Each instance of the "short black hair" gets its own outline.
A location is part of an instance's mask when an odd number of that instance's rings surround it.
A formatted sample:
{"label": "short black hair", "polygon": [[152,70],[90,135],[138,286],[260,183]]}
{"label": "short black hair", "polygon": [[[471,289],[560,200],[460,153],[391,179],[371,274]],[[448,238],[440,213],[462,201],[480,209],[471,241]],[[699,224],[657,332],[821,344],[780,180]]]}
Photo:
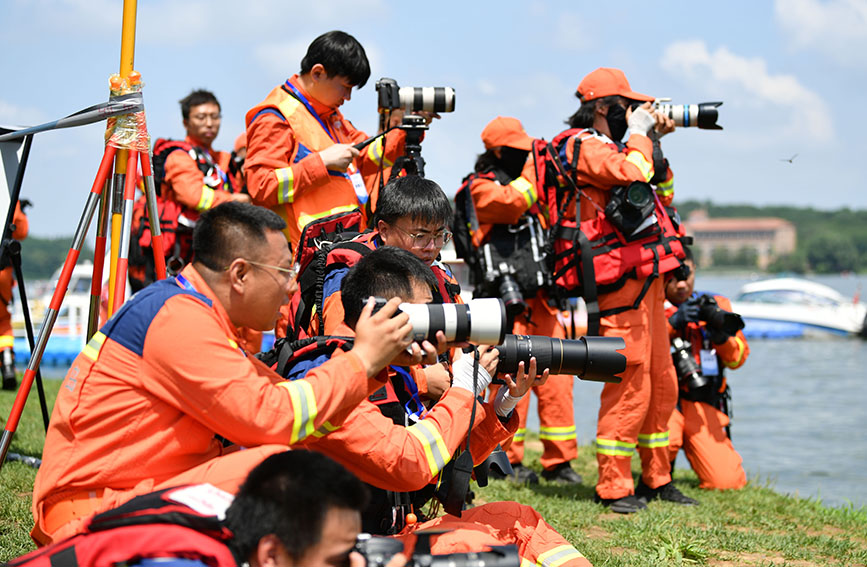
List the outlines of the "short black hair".
{"label": "short black hair", "polygon": [[354,329],[366,301],[371,296],[389,299],[396,296],[406,300],[410,299],[413,293],[413,283],[418,282],[433,288],[437,287],[437,281],[430,267],[410,252],[394,246],[381,246],[360,259],[349,271],[341,282],[341,299],[344,310],[344,322]]}
{"label": "short black hair", "polygon": [[374,227],[380,219],[390,224],[395,223],[398,219],[407,217],[414,221],[419,221],[427,223],[441,223],[446,226],[450,226],[453,212],[450,201],[440,186],[434,181],[415,175],[407,175],[388,182],[381,191],[376,207],[374,219]]}
{"label": "short black hair", "polygon": [[683,244],[683,249],[685,254],[684,261],[690,261],[694,263],[695,263],[694,256],[691,247],[685,244]]}
{"label": "short black hair", "polygon": [[342,31],[334,30],[325,33],[316,38],[309,46],[307,52],[301,62],[301,74],[309,73],[315,64],[322,64],[328,77],[340,76],[347,77],[351,84],[361,89],[370,77],[370,66],[363,46],[351,35]]}
{"label": "short black hair", "polygon": [[609,106],[619,103],[623,97],[616,95],[611,95],[583,102],[575,113],[565,121],[572,128],[589,128],[593,126],[595,115],[595,110],[600,107]]}
{"label": "short black hair", "polygon": [[212,270],[221,270],[227,267],[235,258],[244,257],[255,260],[260,258],[249,258],[250,254],[259,256],[250,250],[256,244],[264,245],[267,241],[266,230],[279,231],[285,229],[286,225],[282,218],[271,210],[251,204],[231,201],[219,205],[203,213],[197,221],[193,234],[193,249],[194,261],[202,264]]}
{"label": "short black hair", "polygon": [[260,539],[270,534],[277,536],[290,556],[297,561],[313,546],[320,542],[325,517],[329,508],[343,508],[362,512],[370,496],[364,484],[345,468],[325,455],[309,451],[297,450],[272,455],[252,469],[226,512],[225,524],[234,534],[228,545],[239,565],[244,564],[257,548]]}
{"label": "short black hair", "polygon": [[215,95],[211,92],[203,89],[199,89],[193,91],[188,95],[180,100],[182,116],[184,120],[188,120],[189,118],[191,108],[202,104],[211,103],[215,103],[221,110],[221,106]]}

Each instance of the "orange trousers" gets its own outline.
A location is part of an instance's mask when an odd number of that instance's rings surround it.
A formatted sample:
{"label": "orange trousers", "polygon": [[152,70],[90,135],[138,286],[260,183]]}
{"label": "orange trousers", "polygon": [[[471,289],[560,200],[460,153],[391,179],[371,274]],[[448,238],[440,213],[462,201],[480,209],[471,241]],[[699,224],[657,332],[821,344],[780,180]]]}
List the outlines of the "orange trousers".
{"label": "orange trousers", "polygon": [[588,567],[592,564],[574,547],[545,521],[539,513],[531,507],[514,502],[494,502],[463,511],[461,518],[449,515],[440,517],[420,524],[414,529],[395,536],[406,544],[414,545],[412,532],[418,530],[448,530],[447,532],[431,538],[431,553],[436,554],[464,553],[483,550],[492,545],[517,544],[522,565],[535,565],[553,567]]}
{"label": "orange trousers", "polygon": [[[631,470],[631,460],[637,446],[641,460],[643,481],[652,489],[670,482],[669,438],[668,423],[677,401],[678,394],[676,376],[671,358],[667,324],[664,314],[664,291],[662,279],[658,277],[650,286],[638,309],[633,309],[602,319],[600,331],[601,336],[622,337],[626,344],[627,365],[620,384],[606,383],[602,392],[597,428],[597,458],[599,478],[596,490],[600,498],[611,499],[621,498],[635,493]],[[644,280],[629,280],[621,290],[600,297],[600,310],[633,303],[645,282]]]}
{"label": "orange trousers", "polygon": [[746,475],[742,465],[742,459],[735,449],[725,430],[730,421],[728,415],[706,403],[680,400],[681,411],[675,410],[669,422],[671,437],[669,460],[673,462],[681,446],[700,481],[700,489],[739,489],[746,485]]}
{"label": "orange trousers", "polygon": [[[550,375],[545,385],[534,387],[533,392],[537,395],[540,426],[540,436],[543,446],[541,463],[544,468],[551,469],[560,464],[578,458],[577,433],[575,425],[573,403],[573,387],[574,377],[570,375]],[[550,306],[540,292],[528,302],[531,321],[522,316],[516,319],[513,329],[514,334],[537,335],[561,339],[565,338],[565,331],[558,317],[559,311]],[[519,428],[514,437],[502,445],[510,461],[514,464],[522,462],[524,454],[524,445],[530,398],[525,395],[516,407],[520,421]]]}
{"label": "orange trousers", "polygon": [[132,489],[122,490],[102,489],[98,491],[85,491],[48,503],[42,503],[38,522],[31,531],[31,537],[38,546],[43,546],[66,538],[82,531],[89,517],[116,507],[139,495],[183,484],[209,483],[234,495],[251,470],[269,456],[289,449],[285,445],[263,445],[255,448],[234,451],[210,460],[179,475],[157,483],[152,479],[144,479]]}

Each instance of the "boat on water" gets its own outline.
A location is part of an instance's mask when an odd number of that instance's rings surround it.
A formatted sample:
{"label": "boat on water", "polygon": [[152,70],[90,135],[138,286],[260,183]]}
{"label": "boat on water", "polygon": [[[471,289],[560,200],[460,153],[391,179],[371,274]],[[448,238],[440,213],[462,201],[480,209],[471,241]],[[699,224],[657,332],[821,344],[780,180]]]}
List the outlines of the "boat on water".
{"label": "boat on water", "polygon": [[867,305],[856,298],[848,299],[829,286],[801,278],[777,278],[754,282],[744,285],[732,302],[732,309],[744,318],[746,325],[744,332],[748,337],[784,338],[820,335],[837,335],[848,336],[857,335],[867,338]]}

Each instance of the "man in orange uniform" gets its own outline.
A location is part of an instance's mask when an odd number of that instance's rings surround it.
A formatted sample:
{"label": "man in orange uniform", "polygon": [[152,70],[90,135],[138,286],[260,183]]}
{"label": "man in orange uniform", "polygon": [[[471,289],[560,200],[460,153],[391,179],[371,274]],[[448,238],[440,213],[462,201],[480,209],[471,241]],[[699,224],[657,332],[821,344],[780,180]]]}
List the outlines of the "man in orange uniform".
{"label": "man in orange uniform", "polygon": [[362,87],[369,78],[370,68],[364,49],[354,37],[341,31],[330,31],[314,39],[302,61],[300,72],[272,90],[266,98],[247,113],[247,158],[245,163],[248,189],[254,203],[271,208],[287,221],[286,238],[295,249],[302,229],[312,220],[356,208],[364,209],[369,199],[364,177],[376,174],[384,158],[389,166],[403,151],[406,134],[401,130],[396,130],[379,139],[360,152],[352,146],[368,138],[365,133],[355,129],[339,110],[344,101],[350,100],[353,87]]}
{"label": "man in orange uniform", "polygon": [[[696,504],[672,485],[670,475],[668,422],[677,400],[677,383],[670,356],[663,305],[665,289],[660,278],[649,282],[643,279],[628,279],[620,290],[599,295],[599,308],[601,312],[634,305],[647,283],[646,294],[636,307],[601,318],[600,332],[602,336],[622,337],[626,344],[627,367],[619,384],[606,383],[602,390],[596,440],[599,477],[595,499],[619,513],[632,513],[646,507],[646,500],[658,498],[683,504]],[[622,70],[601,67],[586,76],[579,84],[576,95],[581,101],[580,109],[568,120],[569,127],[581,129],[565,142],[564,164],[577,164],[568,172],[583,192],[580,198],[580,221],[592,219],[608,204],[611,190],[616,187],[659,179],[655,192],[666,206],[674,197],[671,172],[654,177],[653,143],[649,135],[653,129],[660,136],[674,130],[673,120],[653,111],[650,96],[633,92]],[[642,474],[636,489],[631,472],[631,460],[637,445],[642,464]],[[564,216],[575,215],[574,205]],[[626,144],[620,141],[628,133]]]}
{"label": "man in orange uniform", "polygon": [[[666,284],[666,314],[669,322],[671,339],[677,337],[690,343],[692,356],[696,364],[690,369],[698,373],[691,381],[689,376],[679,376],[680,383],[678,409],[673,412],[669,425],[671,434],[670,457],[672,465],[681,446],[700,480],[700,489],[740,489],[747,483],[741,457],[734,448],[728,433],[730,421],[727,411],[729,391],[724,374],[724,368],[735,369],[741,367],[749,356],[749,347],[741,329],[731,334],[737,324],[727,328],[723,322],[726,312],[731,312],[731,303],[725,296],[712,295],[714,303],[709,301],[711,296],[694,293],[695,265],[691,252],[686,248],[688,254],[683,264],[689,268],[689,275],[683,281],[670,276]],[[729,313],[728,318],[735,322],[739,321]]]}
{"label": "man in orange uniform", "polygon": [[[14,347],[14,337],[9,306],[12,301],[13,286],[16,285],[14,267],[8,264],[0,270],[0,373],[2,373],[2,389],[14,391],[17,387],[17,377],[15,368]],[[16,205],[12,221],[14,226],[11,237],[16,240],[22,240],[27,237],[29,226],[28,219],[21,209],[20,200]]]}
{"label": "man in orange uniform", "polygon": [[[440,529],[449,530],[447,534],[433,537],[431,549],[435,554],[478,551],[489,545],[517,544],[523,561],[541,565],[587,566],[589,562],[530,507],[511,502],[499,502],[477,506],[462,513],[460,518],[449,516],[428,520],[420,508],[431,499],[433,485],[457,449],[465,446],[473,404],[477,407],[469,442],[474,463],[481,463],[496,446],[514,433],[519,422],[512,409],[534,384],[542,384],[547,378],[547,370],[537,381],[535,359],[531,359],[526,374],[522,362],[515,377],[504,375],[505,384],[490,402],[475,404],[475,396],[485,390],[496,371],[498,351],[482,347],[477,380],[473,381],[472,356],[464,356],[453,364],[453,384],[429,410],[415,416],[403,412],[389,419],[370,401],[363,403],[351,413],[340,430],[311,444],[310,448],[329,455],[372,486],[373,498],[364,515],[363,529],[372,533],[389,534],[405,539],[418,530]],[[338,328],[339,334],[351,334],[363,300],[370,295],[383,296],[396,295],[412,303],[430,303],[433,278],[426,266],[405,250],[384,246],[363,257],[344,278],[342,299],[347,323]],[[404,498],[395,493],[408,493]]]}
{"label": "man in orange uniform", "polygon": [[[230,153],[213,150],[212,145],[219,132],[221,124],[221,107],[214,94],[205,90],[195,90],[179,101],[186,135],[183,141],[158,140],[154,147],[155,175],[162,181],[159,188],[158,206],[163,230],[167,267],[173,275],[178,273],[183,266],[191,261],[192,228],[200,213],[227,201],[251,202],[249,195],[237,192],[229,177]],[[132,290],[137,291],[156,279],[149,226],[142,226],[147,219],[145,196],[137,201],[133,235],[141,248],[141,258],[131,258],[130,279]]]}
{"label": "man in orange uniform", "polygon": [[[33,492],[34,540],[41,545],[77,532],[86,516],[118,505],[139,494],[182,483],[208,482],[232,493],[251,468],[272,453],[334,429],[361,400],[382,385],[384,366],[410,345],[408,318],[402,313],[392,320],[398,301],[394,298],[381,312],[371,316],[372,301],[359,322],[358,339],[351,351],[328,362],[306,380],[290,384],[238,347],[237,326],[261,330],[273,327],[278,309],[294,286],[290,255],[281,231],[286,225],[274,212],[247,204],[227,203],[204,214],[197,223],[194,238],[195,261],[176,277],[151,284],[127,303],[94,336],[74,362],[59,391]],[[414,345],[413,364],[421,360],[418,348]],[[223,440],[247,449],[227,448]]]}
{"label": "man in orange uniform", "polygon": [[[498,116],[485,127],[481,135],[486,151],[477,158],[474,174],[469,175],[456,196],[456,207],[473,212],[478,225],[471,235],[479,266],[478,283],[474,293],[476,297],[500,297],[515,308],[513,332],[517,334],[540,335],[562,339],[566,337],[564,328],[557,318],[559,311],[552,303],[545,288],[544,268],[541,263],[546,213],[538,202],[538,192],[534,183],[521,175],[533,143],[516,118]],[[571,467],[569,462],[577,458],[577,444],[573,405],[573,375],[553,375],[543,387],[536,388],[543,453],[541,459],[543,477],[549,480],[577,484],[583,480]],[[537,483],[536,473],[522,464],[530,397],[524,397],[518,409],[522,424],[506,449],[516,480]],[[466,203],[468,189],[473,203]],[[520,293],[523,300],[519,302],[516,293]]]}

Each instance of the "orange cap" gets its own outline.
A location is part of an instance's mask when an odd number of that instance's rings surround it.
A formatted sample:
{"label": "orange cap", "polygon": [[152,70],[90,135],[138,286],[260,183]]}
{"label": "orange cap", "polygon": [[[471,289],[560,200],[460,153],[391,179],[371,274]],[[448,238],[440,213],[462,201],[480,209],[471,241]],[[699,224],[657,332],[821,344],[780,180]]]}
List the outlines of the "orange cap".
{"label": "orange cap", "polygon": [[628,81],[620,69],[602,67],[595,70],[584,77],[578,87],[577,92],[582,102],[593,100],[607,96],[618,95],[630,100],[641,101],[654,101],[654,97],[632,91]]}
{"label": "orange cap", "polygon": [[531,151],[533,140],[524,130],[519,120],[515,118],[498,116],[487,125],[482,132],[481,137],[486,149],[490,149],[496,147],[505,146],[526,151]]}

